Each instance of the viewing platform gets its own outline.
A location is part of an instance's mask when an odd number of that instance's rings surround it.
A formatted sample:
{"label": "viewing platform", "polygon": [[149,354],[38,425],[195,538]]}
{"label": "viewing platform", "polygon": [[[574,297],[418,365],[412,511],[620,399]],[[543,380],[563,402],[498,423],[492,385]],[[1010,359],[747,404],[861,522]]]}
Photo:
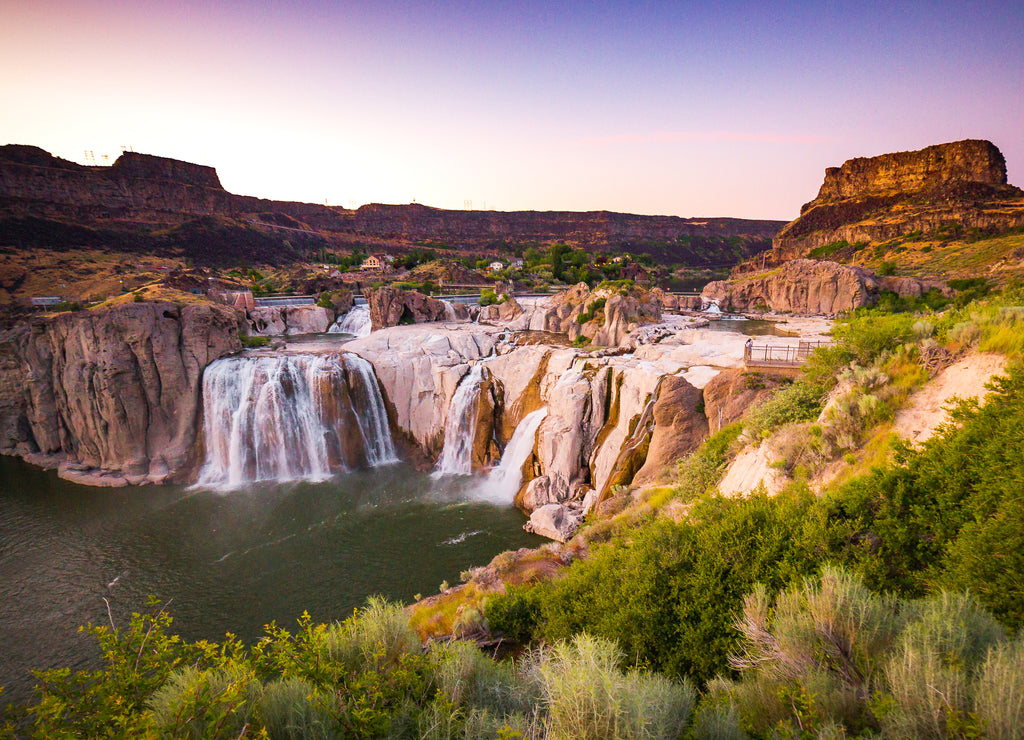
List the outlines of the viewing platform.
{"label": "viewing platform", "polygon": [[746,344],[744,350],[744,368],[786,375],[796,375],[813,351],[820,347],[830,345],[829,341],[800,341],[794,345],[765,345]]}

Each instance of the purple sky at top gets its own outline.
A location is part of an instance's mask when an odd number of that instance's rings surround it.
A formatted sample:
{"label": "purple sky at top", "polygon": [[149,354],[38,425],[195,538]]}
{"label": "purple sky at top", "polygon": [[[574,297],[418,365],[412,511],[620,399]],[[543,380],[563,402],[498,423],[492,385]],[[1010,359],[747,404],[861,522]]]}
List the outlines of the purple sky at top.
{"label": "purple sky at top", "polygon": [[213,2],[0,0],[0,143],[34,144],[64,158],[85,162],[85,149],[112,162],[122,147],[214,166],[228,191],[264,197],[346,205],[418,202],[446,208],[569,210],[611,210],[637,213],[791,219],[817,192],[825,169],[845,160],[966,138],[989,138],[1005,153],[1011,183],[1024,185],[1024,2],[810,2],[785,4],[729,2],[426,3],[301,1]]}

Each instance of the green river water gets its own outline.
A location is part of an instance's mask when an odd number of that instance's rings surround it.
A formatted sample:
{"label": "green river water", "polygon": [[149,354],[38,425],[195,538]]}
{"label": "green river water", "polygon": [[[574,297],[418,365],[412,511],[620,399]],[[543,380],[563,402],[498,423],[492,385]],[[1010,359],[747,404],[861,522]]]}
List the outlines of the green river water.
{"label": "green river water", "polygon": [[436,480],[401,463],[362,473],[344,474],[324,483],[261,484],[226,493],[167,486],[102,489],[75,485],[14,458],[0,457],[0,686],[7,686],[0,702],[28,699],[32,669],[66,666],[78,669],[95,665],[96,650],[91,638],[76,633],[79,624],[108,622],[106,599],[116,625],[123,625],[132,611],[144,611],[149,594],[168,602],[176,631],[187,639],[221,639],[228,630],[249,641],[258,638],[269,621],[291,628],[305,609],[319,622],[345,618],[370,595],[377,593],[408,602],[418,594],[436,593],[441,582],[458,583],[460,572],[506,549],[539,545],[543,540],[522,530],[525,517],[511,506],[500,506],[473,499],[480,477]]}

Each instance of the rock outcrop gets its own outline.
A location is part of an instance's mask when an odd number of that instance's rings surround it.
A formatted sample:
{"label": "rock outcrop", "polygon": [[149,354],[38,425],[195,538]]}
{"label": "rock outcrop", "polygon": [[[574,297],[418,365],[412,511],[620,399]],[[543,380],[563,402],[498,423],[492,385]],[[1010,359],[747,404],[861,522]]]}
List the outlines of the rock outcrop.
{"label": "rock outcrop", "polygon": [[807,256],[812,250],[839,243],[881,242],[914,232],[930,233],[952,225],[968,229],[1000,230],[1024,225],[1024,192],[1007,184],[1005,159],[997,147],[988,141],[964,140],[914,151],[851,159],[838,168],[828,168],[818,196],[801,207],[801,216],[784,227],[773,240],[772,260],[776,265],[788,259]]}
{"label": "rock outcrop", "polygon": [[240,311],[211,303],[125,303],[108,309],[59,314],[37,319],[0,337],[0,432],[0,452],[21,454],[34,462],[60,465],[60,474],[96,485],[156,482],[187,476],[192,470],[200,409],[202,372],[211,361],[240,349],[239,330]]}
{"label": "rock outcrop", "polygon": [[714,433],[740,419],[752,408],[770,398],[784,381],[776,376],[748,372],[740,368],[725,370],[710,380],[703,390],[704,411],[707,419],[710,433]]}
{"label": "rock outcrop", "polygon": [[903,296],[920,295],[929,288],[942,286],[910,278],[880,278],[867,269],[825,261],[794,259],[767,273],[749,275],[726,281],[711,282],[703,289],[701,297],[705,303],[714,304],[724,311],[751,312],[773,312],[809,315],[831,315],[874,303],[881,292],[891,291]]}
{"label": "rock outcrop", "polygon": [[312,334],[326,332],[332,321],[330,312],[325,308],[315,305],[298,305],[294,306],[257,306],[248,312],[250,323],[254,334],[265,336]]}
{"label": "rock outcrop", "polygon": [[571,342],[581,337],[598,347],[618,347],[628,335],[643,324],[659,320],[661,316],[661,298],[666,294],[655,294],[640,287],[624,288],[599,287],[591,290],[586,283],[580,283],[554,297],[544,309],[535,312],[529,317],[528,328],[532,330],[566,334]]}
{"label": "rock outcrop", "polygon": [[368,289],[363,292],[370,310],[371,324],[373,330],[405,324],[439,321],[448,318],[455,318],[455,314],[450,312],[448,304],[415,291],[408,291],[387,286]]}
{"label": "rock outcrop", "polygon": [[665,377],[658,390],[657,398],[653,406],[653,428],[648,447],[642,466],[631,479],[633,484],[643,484],[655,481],[657,476],[678,460],[698,447],[708,434],[709,419],[697,408],[703,396],[701,390],[693,386],[683,376],[671,375]]}
{"label": "rock outcrop", "polygon": [[[645,464],[653,441],[654,454],[647,471],[652,474],[675,452],[689,448],[708,425],[697,407],[700,391],[681,376],[666,383],[664,396],[656,392],[664,376],[686,370],[684,363],[620,355],[595,356],[581,350],[537,345],[516,347],[499,328],[421,326],[393,327],[345,345],[374,364],[385,397],[392,407],[395,425],[431,459],[437,459],[443,443],[447,412],[457,389],[473,363],[484,365],[473,452],[474,468],[486,461],[492,441],[504,450],[519,424],[533,411],[546,408],[546,415],[536,428],[532,454],[524,460],[524,479],[513,501],[527,513],[549,504],[565,505],[578,515],[588,490],[606,494],[617,483],[628,484]],[[742,339],[735,350],[742,354]]]}

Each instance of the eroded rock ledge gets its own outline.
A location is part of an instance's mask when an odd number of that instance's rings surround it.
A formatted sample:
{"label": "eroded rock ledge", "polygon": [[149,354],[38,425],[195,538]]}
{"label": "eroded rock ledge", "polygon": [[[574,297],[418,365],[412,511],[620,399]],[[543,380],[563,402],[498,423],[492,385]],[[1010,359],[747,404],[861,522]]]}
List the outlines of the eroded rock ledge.
{"label": "eroded rock ledge", "polygon": [[711,282],[703,289],[701,298],[706,302],[718,305],[723,311],[762,312],[768,311],[804,315],[831,315],[873,304],[882,292],[891,291],[903,297],[920,295],[932,288],[944,289],[944,283],[901,277],[881,277],[868,269],[825,261],[796,259],[787,262],[779,268],[763,273],[744,276],[733,280]]}
{"label": "eroded rock ledge", "polygon": [[202,372],[213,360],[241,349],[238,331],[241,313],[232,307],[206,303],[126,303],[109,309],[58,314],[37,319],[0,336],[0,452],[21,455],[32,462],[59,469],[62,476],[93,485],[118,485],[165,481],[192,469],[198,430]]}

